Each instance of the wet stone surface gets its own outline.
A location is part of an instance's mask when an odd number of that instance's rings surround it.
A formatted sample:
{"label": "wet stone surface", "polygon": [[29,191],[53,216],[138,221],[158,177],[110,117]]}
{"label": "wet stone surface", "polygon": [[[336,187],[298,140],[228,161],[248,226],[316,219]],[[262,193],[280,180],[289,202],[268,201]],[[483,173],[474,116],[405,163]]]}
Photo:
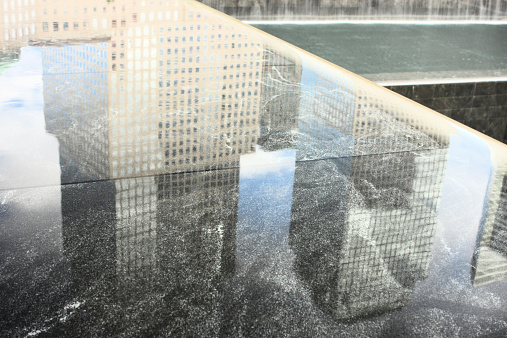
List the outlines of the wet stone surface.
{"label": "wet stone surface", "polygon": [[10,50],[0,60],[9,60],[0,80],[0,335],[30,337],[117,336],[504,336],[507,332],[507,254],[505,221],[507,153],[505,146],[384,89],[285,45],[194,2],[171,3],[169,17],[148,14],[166,11],[169,5],[140,5],[101,2],[93,17],[106,26],[64,30],[66,20],[47,15],[63,29],[36,29],[33,35],[11,37],[0,45]]}

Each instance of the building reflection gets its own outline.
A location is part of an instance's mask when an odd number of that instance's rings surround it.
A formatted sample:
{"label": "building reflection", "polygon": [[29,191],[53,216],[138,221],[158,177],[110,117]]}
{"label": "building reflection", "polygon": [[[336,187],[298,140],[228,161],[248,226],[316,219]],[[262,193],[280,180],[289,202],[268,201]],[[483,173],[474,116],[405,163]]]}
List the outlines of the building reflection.
{"label": "building reflection", "polygon": [[472,259],[471,268],[471,278],[473,286],[478,286],[503,280],[507,278],[507,176],[505,173],[505,164],[494,168],[490,182],[488,192],[486,196],[486,206],[478,233],[476,247]]}
{"label": "building reflection", "polygon": [[267,151],[297,148],[289,242],[296,257],[293,267],[299,279],[307,286],[315,303],[338,321],[395,309],[409,303],[416,282],[426,278],[447,157],[448,139],[430,131],[433,126],[414,119],[403,109],[379,101],[337,70],[331,76],[294,56],[282,55],[243,28],[227,23],[187,3],[166,3],[102,2],[94,1],[65,11],[62,1],[43,9],[35,34],[42,40],[73,38],[62,45],[50,40],[42,43],[44,99],[47,130],[60,140],[61,183],[79,183],[75,189],[62,186],[63,245],[72,267],[72,282],[78,295],[99,290],[122,305],[148,298],[164,309],[161,318],[182,323],[176,334],[190,334],[195,327],[207,327],[206,334],[216,336],[220,315],[220,283],[235,274],[236,228],[238,213],[240,156],[254,151],[257,143]]}
{"label": "building reflection", "polygon": [[345,320],[372,315],[400,308],[410,303],[415,284],[426,277],[436,226],[436,220],[447,159],[448,138],[430,136],[390,115],[376,102],[370,102],[352,84],[332,87],[325,86],[336,82],[310,71],[302,77],[307,78],[312,98],[304,100],[308,117],[299,124],[299,133],[307,140],[298,151],[297,158],[306,159],[321,156],[319,142],[327,142],[327,160],[298,162],[295,173],[290,234],[290,245],[296,256],[294,267],[297,275],[304,283],[318,306],[337,320]]}
{"label": "building reflection", "polygon": [[166,317],[160,320],[168,323],[180,323],[174,334],[189,334],[206,328],[206,334],[218,335],[216,324],[221,315],[219,296],[221,282],[235,274],[236,229],[239,191],[239,168],[221,170],[166,174],[153,177],[123,179],[116,181],[116,197],[115,270],[117,280],[115,300],[126,305],[157,297],[157,306]]}
{"label": "building reflection", "polygon": [[109,173],[109,94],[107,68],[108,63],[107,50],[107,42],[86,43],[82,42],[63,46],[45,45],[41,47],[43,76],[44,113],[47,132],[57,136],[60,146],[60,156],[61,178],[62,183],[89,181],[107,178]]}
{"label": "building reflection", "polygon": [[[90,26],[98,37],[92,40],[74,40],[64,43],[44,42],[41,47],[43,58],[44,110],[47,130],[60,140],[61,183],[79,183],[74,190],[62,185],[62,203],[64,248],[72,267],[72,286],[77,295],[86,295],[93,290],[123,304],[158,296],[166,315],[165,321],[175,320],[183,323],[177,332],[188,334],[197,327],[207,327],[210,335],[216,335],[212,324],[219,317],[218,292],[221,280],[234,274],[239,182],[239,157],[254,150],[258,139],[262,67],[262,46],[258,38],[245,31],[192,8],[186,3],[168,5],[160,3],[127,8],[123,6],[106,4],[88,17],[88,24],[74,26],[56,20],[40,33],[56,39],[63,39]],[[110,36],[100,38],[101,32],[108,32]]]}
{"label": "building reflection", "polygon": [[300,108],[301,90],[301,80],[302,68],[301,59],[296,55],[284,55],[276,51],[276,49],[264,45],[263,58],[263,63],[264,67],[262,73],[260,106],[261,104],[260,129],[258,144],[266,151],[275,151],[283,149],[294,149],[296,146],[298,117]]}
{"label": "building reflection", "polygon": [[[135,34],[146,34],[143,41],[157,44],[148,54],[144,45],[134,45],[139,38],[128,39],[111,42],[111,74],[110,83],[112,107],[111,111],[111,177],[122,177],[126,175],[155,174],[166,172],[217,169],[237,166],[240,155],[254,149],[257,136],[259,104],[259,85],[261,66],[261,48],[258,40],[230,26],[222,25],[219,21],[201,18],[199,13],[193,13],[181,7],[178,13],[185,18],[176,24],[162,25],[155,30],[135,29]],[[150,158],[133,155],[140,152],[149,154]]]}

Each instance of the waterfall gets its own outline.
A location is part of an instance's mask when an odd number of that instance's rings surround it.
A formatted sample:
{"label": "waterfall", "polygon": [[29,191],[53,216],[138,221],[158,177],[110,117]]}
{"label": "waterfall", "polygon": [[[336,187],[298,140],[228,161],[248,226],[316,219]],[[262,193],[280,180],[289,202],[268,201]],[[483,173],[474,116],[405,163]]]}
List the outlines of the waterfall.
{"label": "waterfall", "polygon": [[198,0],[207,5],[243,20],[312,20],[316,19],[347,20],[355,20],[359,19],[366,20],[507,20],[507,0],[363,0]]}

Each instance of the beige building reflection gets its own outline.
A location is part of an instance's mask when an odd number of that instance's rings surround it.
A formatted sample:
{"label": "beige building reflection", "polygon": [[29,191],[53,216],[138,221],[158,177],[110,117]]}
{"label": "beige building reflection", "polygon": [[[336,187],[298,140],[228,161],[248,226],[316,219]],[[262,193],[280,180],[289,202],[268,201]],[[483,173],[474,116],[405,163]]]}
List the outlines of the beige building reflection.
{"label": "beige building reflection", "polygon": [[[61,61],[55,56],[51,57],[52,65],[45,65],[45,74],[56,75],[55,84],[60,80],[72,81],[72,76],[65,78],[60,73],[65,70],[75,73],[86,72],[96,78],[101,71],[107,74],[107,88],[96,88],[107,94],[106,104],[109,112],[109,169],[111,178],[167,172],[232,167],[237,165],[239,156],[254,149],[257,137],[262,59],[262,48],[259,37],[244,29],[211,14],[204,8],[189,2],[167,1],[73,1],[5,1],[1,17],[6,21],[3,37],[11,46],[14,41],[25,42],[29,39],[41,41],[47,54],[61,52]],[[64,48],[58,49],[58,40],[80,46],[73,56]],[[101,51],[94,51],[97,45],[105,49],[106,59],[99,64],[93,58],[103,58]],[[59,62],[73,63],[74,69],[65,69]]]}
{"label": "beige building reflection", "polygon": [[[184,303],[185,296],[202,298],[204,307],[212,306],[207,293],[225,276],[233,273],[239,182],[239,157],[254,150],[258,139],[263,49],[259,38],[242,28],[227,22],[190,2],[166,1],[51,1],[33,0],[29,10],[35,10],[35,30],[32,35],[11,33],[2,36],[10,46],[15,40],[21,45],[31,38],[42,51],[45,112],[47,130],[59,139],[63,183],[117,179],[88,190],[109,198],[97,211],[109,215],[106,219],[116,225],[113,230],[105,224],[98,228],[91,217],[87,226],[73,222],[73,206],[66,204],[64,222],[65,246],[72,258],[76,284],[95,279],[109,269],[110,257],[115,259],[115,279],[121,293],[136,297],[141,288],[163,286],[167,292],[175,291]],[[94,243],[104,243],[102,255],[94,254]],[[74,198],[71,192],[62,188],[62,200]],[[17,10],[22,12],[28,9],[18,5]],[[87,285],[75,289],[87,289]]]}
{"label": "beige building reflection", "polygon": [[[180,227],[183,218],[160,217],[168,204],[180,202],[182,212],[195,205],[182,202],[193,197],[193,202],[204,207],[207,202],[217,215],[226,211],[237,215],[237,194],[239,175],[239,156],[255,149],[258,125],[262,48],[258,40],[232,26],[210,17],[207,12],[193,11],[186,5],[175,5],[171,14],[160,18],[160,24],[153,24],[154,13],[163,11],[156,6],[149,12],[132,15],[132,26],[124,30],[120,25],[115,31],[108,47],[109,63],[109,140],[110,178],[120,177],[158,175],[154,178],[117,180],[117,248],[118,276],[133,281],[149,273],[153,277],[177,264],[170,259],[163,259],[167,251],[176,252],[183,258],[221,256],[230,261],[232,253],[222,248],[232,245],[234,241],[230,234],[235,233],[235,215],[218,222],[222,216],[211,220],[189,218],[191,225]],[[211,196],[193,193],[196,189],[205,192],[215,188],[221,191],[235,191],[229,196],[228,209],[219,209],[220,193]],[[192,246],[160,240],[169,234],[174,238],[190,235],[196,241],[203,241]],[[205,176],[202,171],[227,168],[232,170]],[[205,242],[214,236],[218,236],[214,244]],[[226,244],[218,244],[225,232]],[[196,230],[190,234],[184,235],[191,228]],[[190,271],[196,266],[190,265],[185,268]],[[231,267],[230,263],[218,265]]]}
{"label": "beige building reflection", "polygon": [[204,14],[182,6],[172,15],[181,18],[172,23],[165,21],[161,24],[134,24],[132,28],[115,31],[117,38],[111,40],[109,52],[112,72],[109,80],[111,112],[111,177],[122,177],[132,175],[232,167],[237,166],[241,154],[251,151],[256,141],[259,107],[261,60],[262,49],[258,40],[232,26],[223,24],[217,19],[204,18]]}

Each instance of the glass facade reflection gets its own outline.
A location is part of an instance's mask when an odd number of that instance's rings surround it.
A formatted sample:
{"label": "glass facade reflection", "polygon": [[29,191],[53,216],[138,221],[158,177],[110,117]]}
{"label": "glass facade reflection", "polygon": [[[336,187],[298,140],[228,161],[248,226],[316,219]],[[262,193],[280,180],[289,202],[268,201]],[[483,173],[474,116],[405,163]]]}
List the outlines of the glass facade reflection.
{"label": "glass facade reflection", "polygon": [[[21,298],[20,310],[11,315],[2,307],[2,329],[11,336],[44,334],[189,336],[252,335],[332,336],[345,333],[364,334],[361,318],[386,313],[385,319],[395,321],[402,316],[418,317],[422,298],[433,301],[427,290],[444,288],[429,260],[442,252],[437,223],[449,161],[453,137],[459,137],[450,122],[396,95],[212,11],[195,2],[140,1],[38,2],[22,10],[35,11],[35,31],[20,33],[11,17],[2,44],[14,50],[27,41],[41,54],[44,104],[40,108],[46,131],[58,140],[61,184],[57,210],[61,210],[62,251],[59,262],[40,263],[46,270],[19,267],[5,277],[10,286],[22,278],[44,285],[61,286],[48,317],[42,299],[32,304],[27,296],[9,296],[10,305]],[[491,180],[486,211],[477,246],[475,284],[486,284],[481,277],[490,266],[488,253],[494,252],[503,270],[505,174],[498,167]],[[22,207],[2,185],[0,204],[0,234],[9,233],[8,223],[21,224],[38,196]],[[502,329],[502,311],[494,308],[485,320],[481,306],[467,310],[484,323],[492,313]],[[27,258],[46,258],[22,243]],[[465,300],[446,299],[453,306],[451,313]],[[7,258],[13,252],[1,247]],[[52,273],[55,266],[66,273]],[[470,252],[461,253],[470,262]],[[7,10],[19,3],[10,1]],[[487,280],[502,283],[501,277]]]}
{"label": "glass facade reflection", "polygon": [[471,267],[471,278],[473,286],[479,286],[503,280],[507,278],[507,228],[506,224],[507,192],[507,177],[505,174],[504,164],[493,172],[489,185],[489,189],[487,197],[487,208],[485,208],[477,237],[476,247],[472,258]]}
{"label": "glass facade reflection", "polygon": [[62,169],[62,182],[70,182],[77,179],[86,181],[99,179],[108,176],[109,172],[109,91],[107,73],[108,58],[106,41],[97,43],[78,43],[67,46],[53,46],[49,45],[41,47],[43,71],[44,114],[46,122],[46,128],[49,133],[56,135],[60,144],[60,165]]}
{"label": "glass facade reflection", "polygon": [[[434,149],[415,152],[406,152],[348,157],[300,164],[296,167],[290,235],[291,246],[296,255],[295,271],[309,289],[315,302],[335,319],[344,320],[376,314],[409,305],[416,282],[426,279],[436,229],[438,212],[447,160],[447,148],[438,146]],[[320,210],[318,216],[311,212],[312,208]]]}

